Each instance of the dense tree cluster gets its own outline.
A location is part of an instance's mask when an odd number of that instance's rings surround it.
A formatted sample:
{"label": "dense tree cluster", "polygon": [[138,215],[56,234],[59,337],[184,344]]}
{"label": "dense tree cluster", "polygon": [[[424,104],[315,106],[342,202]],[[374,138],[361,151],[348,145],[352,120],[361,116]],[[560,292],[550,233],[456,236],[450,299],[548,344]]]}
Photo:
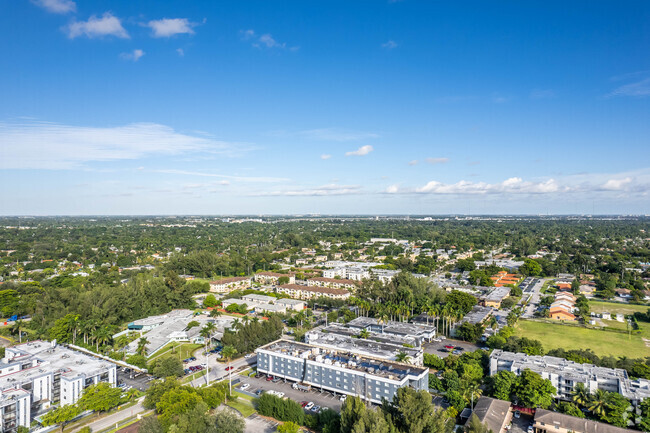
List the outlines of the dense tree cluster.
{"label": "dense tree cluster", "polygon": [[271,315],[267,320],[256,320],[257,318],[245,322],[236,321],[231,329],[226,330],[221,340],[224,345],[234,347],[237,353],[244,354],[252,352],[257,348],[275,340],[280,338],[284,326],[281,319],[276,315]]}

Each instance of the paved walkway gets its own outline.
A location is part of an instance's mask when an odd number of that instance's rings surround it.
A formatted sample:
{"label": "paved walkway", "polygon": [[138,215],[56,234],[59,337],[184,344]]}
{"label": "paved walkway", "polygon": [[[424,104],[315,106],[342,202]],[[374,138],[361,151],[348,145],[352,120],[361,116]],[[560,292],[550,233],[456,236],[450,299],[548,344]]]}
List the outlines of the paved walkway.
{"label": "paved walkway", "polygon": [[89,426],[93,432],[103,430],[112,427],[127,419],[135,416],[139,413],[148,412],[142,405],[144,398],[143,397],[133,406],[116,412],[92,422],[83,426],[80,426],[70,431],[70,433],[74,433],[80,430],[84,427]]}

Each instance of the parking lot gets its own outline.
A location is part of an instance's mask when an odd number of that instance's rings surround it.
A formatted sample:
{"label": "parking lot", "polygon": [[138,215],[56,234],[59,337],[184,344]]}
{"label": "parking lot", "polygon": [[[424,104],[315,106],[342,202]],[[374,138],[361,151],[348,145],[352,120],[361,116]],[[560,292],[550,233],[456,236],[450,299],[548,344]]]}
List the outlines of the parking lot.
{"label": "parking lot", "polygon": [[445,339],[440,342],[424,343],[424,353],[434,354],[440,357],[448,357],[452,352],[445,348],[445,346],[462,347],[461,354],[468,351],[471,352],[480,348],[475,344],[463,341],[450,339]]}
{"label": "parking lot", "polygon": [[340,411],[342,404],[340,400],[341,394],[335,394],[328,391],[322,391],[312,388],[312,390],[305,392],[298,390],[292,388],[293,382],[289,381],[286,382],[282,381],[276,382],[268,381],[263,377],[255,378],[257,377],[238,376],[242,384],[246,383],[250,384],[246,392],[255,395],[260,391],[263,392],[271,390],[285,393],[285,396],[299,403],[304,402],[312,402],[322,408],[328,408]]}
{"label": "parking lot", "polygon": [[511,427],[509,430],[510,433],[527,433],[527,429],[533,424],[533,416],[523,413],[521,413],[519,418],[513,415],[511,422]]}
{"label": "parking lot", "polygon": [[123,382],[126,386],[126,388],[131,387],[143,391],[147,390],[149,388],[152,376],[148,375],[144,373],[139,373],[136,371],[132,371],[123,367],[118,367],[117,372],[117,384],[119,385]]}

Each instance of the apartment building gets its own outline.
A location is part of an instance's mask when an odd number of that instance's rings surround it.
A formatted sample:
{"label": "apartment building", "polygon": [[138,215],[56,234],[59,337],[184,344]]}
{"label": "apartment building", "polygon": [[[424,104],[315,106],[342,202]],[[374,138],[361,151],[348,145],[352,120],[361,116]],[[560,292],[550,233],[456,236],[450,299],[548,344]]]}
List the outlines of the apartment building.
{"label": "apartment building", "polygon": [[310,286],[327,287],[339,289],[343,289],[352,290],[357,288],[357,284],[355,281],[346,279],[340,279],[320,277],[315,277],[307,280],[307,285]]}
{"label": "apartment building", "polygon": [[33,418],[44,413],[53,405],[64,405],[76,403],[86,387],[101,382],[116,384],[116,364],[58,345],[54,342],[35,341],[6,348],[5,356],[0,362],[0,423],[2,432],[15,432],[18,426],[29,427]]}
{"label": "apartment building", "polygon": [[409,386],[417,390],[427,390],[429,368],[420,367],[383,360],[351,353],[345,350],[329,349],[309,344],[278,340],[256,349],[258,372],[311,386],[319,389],[352,396],[358,396],[367,401],[380,405],[383,399],[391,400],[399,388]]}
{"label": "apartment building", "polygon": [[288,284],[295,284],[295,275],[291,274],[284,274],[273,272],[260,272],[254,275],[254,281],[263,284],[268,284],[277,285],[279,278],[284,277],[290,278]]}
{"label": "apartment building", "polygon": [[336,324],[325,327],[319,327],[309,331],[305,335],[305,343],[343,352],[347,352],[394,362],[404,356],[403,363],[419,366],[423,366],[423,351],[422,347],[410,347],[404,346],[397,338],[397,341],[388,339],[381,340],[369,339],[360,338],[349,328]]}
{"label": "apartment building", "polygon": [[577,383],[583,383],[592,394],[598,389],[611,392],[616,392],[636,403],[650,396],[650,381],[642,379],[630,380],[626,370],[601,367],[590,364],[581,364],[561,358],[548,356],[527,355],[523,353],[514,353],[501,350],[494,350],[490,356],[490,375],[494,375],[500,371],[510,371],[518,375],[523,371],[527,369],[537,373],[545,379],[549,379],[557,391],[555,397],[564,400],[571,400],[571,394]]}
{"label": "apartment building", "polygon": [[430,342],[436,335],[436,328],[433,324],[429,325],[418,323],[412,323],[392,321],[380,322],[377,318],[363,317],[358,317],[347,323],[347,326],[358,331],[365,330],[375,334],[380,334],[400,338],[409,337],[418,340],[418,346],[423,342]]}
{"label": "apartment building", "polygon": [[217,293],[226,293],[230,292],[234,290],[242,289],[246,289],[250,287],[252,282],[251,277],[233,277],[229,278],[225,278],[218,280],[210,282],[210,291]]}
{"label": "apartment building", "polygon": [[510,287],[497,287],[479,299],[483,306],[499,309],[503,300],[510,295]]}
{"label": "apartment building", "polygon": [[287,285],[282,285],[276,288],[277,293],[283,293],[293,298],[302,299],[309,299],[323,297],[335,299],[347,299],[351,296],[349,290],[335,288],[316,286],[308,286],[293,284],[285,284]]}

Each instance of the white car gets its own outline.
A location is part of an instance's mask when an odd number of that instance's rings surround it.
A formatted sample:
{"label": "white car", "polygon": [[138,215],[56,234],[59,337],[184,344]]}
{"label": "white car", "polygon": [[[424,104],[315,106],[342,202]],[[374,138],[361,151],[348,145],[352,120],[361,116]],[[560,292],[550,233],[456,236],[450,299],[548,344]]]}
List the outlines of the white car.
{"label": "white car", "polygon": [[284,392],[276,392],[276,394],[279,398],[283,398],[285,394]]}
{"label": "white car", "polygon": [[243,357],[246,359],[247,359],[253,356],[253,354],[249,354],[251,353],[247,354]]}
{"label": "white car", "polygon": [[314,403],[313,402],[309,402],[305,407],[305,410],[311,410],[314,405]]}
{"label": "white car", "polygon": [[347,397],[347,395],[342,395],[339,400],[342,402],[346,402],[345,401]]}
{"label": "white car", "polygon": [[245,390],[249,388],[250,386],[250,384],[248,383],[244,383],[240,388],[241,390]]}

